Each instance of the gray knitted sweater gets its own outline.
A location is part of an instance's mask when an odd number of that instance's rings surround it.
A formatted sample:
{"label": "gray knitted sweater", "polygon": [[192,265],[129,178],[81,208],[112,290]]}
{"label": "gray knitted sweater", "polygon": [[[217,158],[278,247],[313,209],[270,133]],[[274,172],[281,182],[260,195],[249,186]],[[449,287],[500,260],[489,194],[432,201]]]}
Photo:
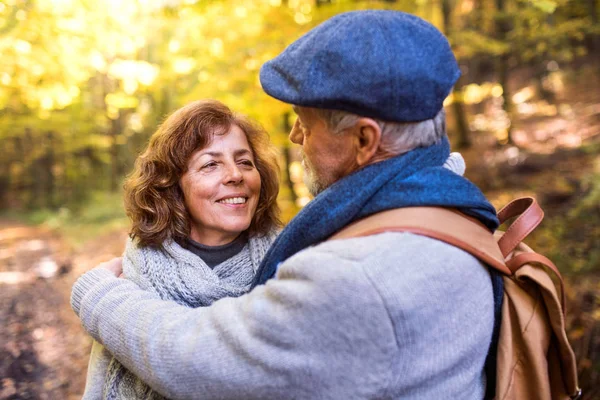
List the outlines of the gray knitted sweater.
{"label": "gray knitted sweater", "polygon": [[83,275],[75,284],[72,294],[72,306],[88,332],[103,343],[125,366],[163,395],[175,399],[481,399],[485,390],[484,364],[493,327],[493,300],[489,271],[479,261],[462,250],[436,240],[407,233],[385,233],[367,237],[329,241],[301,251],[281,264],[275,278],[240,297],[220,299],[210,306],[193,309],[160,300],[156,294],[142,290],[133,282],[115,278],[108,270],[96,269]]}
{"label": "gray knitted sweater", "polygon": [[[128,240],[123,258],[123,275],[145,290],[154,293],[164,300],[172,300],[186,307],[195,307],[206,306],[223,297],[236,297],[246,292],[260,263],[275,237],[274,233],[264,237],[251,237],[242,251],[212,269],[199,257],[174,242],[165,242],[162,249],[140,248],[133,241]],[[93,342],[83,400],[108,399],[162,399],[163,397],[155,392],[140,379],[124,367],[98,342]]]}

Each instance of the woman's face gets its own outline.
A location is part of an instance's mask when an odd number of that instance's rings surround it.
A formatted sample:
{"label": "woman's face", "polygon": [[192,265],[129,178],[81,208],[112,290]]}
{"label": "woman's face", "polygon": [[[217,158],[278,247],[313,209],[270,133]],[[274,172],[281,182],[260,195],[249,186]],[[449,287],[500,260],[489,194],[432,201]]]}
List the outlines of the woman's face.
{"label": "woman's face", "polygon": [[215,135],[211,143],[207,146],[194,152],[187,163],[188,170],[181,178],[179,183],[184,195],[185,204],[191,219],[191,239],[205,245],[214,246],[230,243],[242,232],[249,228],[257,207],[261,186],[261,178],[256,168],[252,151],[245,134],[238,126],[232,125],[227,134]]}

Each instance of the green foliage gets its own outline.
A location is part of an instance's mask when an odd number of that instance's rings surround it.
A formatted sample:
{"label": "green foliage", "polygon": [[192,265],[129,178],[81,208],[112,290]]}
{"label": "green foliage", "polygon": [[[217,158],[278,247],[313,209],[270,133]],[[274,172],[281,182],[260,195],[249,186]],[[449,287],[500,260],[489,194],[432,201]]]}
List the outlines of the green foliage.
{"label": "green foliage", "polygon": [[[577,272],[600,271],[600,249],[597,245],[597,240],[600,236],[600,173],[596,172],[587,177],[583,182],[583,186],[586,194],[569,213],[565,222],[565,228],[562,232],[561,239],[564,242],[569,241],[572,246],[570,253],[562,256],[573,256],[574,263],[571,268]],[[600,172],[600,158],[595,161],[597,165],[596,170]]]}
{"label": "green foliage", "polygon": [[547,14],[551,14],[556,10],[557,6],[558,6],[557,1],[549,0],[529,0],[530,3],[543,12]]}
{"label": "green foliage", "polygon": [[[333,14],[353,8],[382,7],[389,3],[341,1],[324,8],[309,0],[286,1],[266,0],[180,2],[167,7],[162,0],[139,2],[110,0],[96,1],[54,0],[42,2],[13,0],[0,3],[0,51],[3,60],[0,71],[0,205],[13,208],[56,209],[63,205],[70,207],[79,203],[93,190],[117,190],[122,178],[153,131],[168,113],[190,101],[201,98],[215,98],[260,121],[270,133],[274,144],[283,147],[288,139],[280,121],[290,107],[269,97],[262,90],[258,81],[258,70],[265,61],[273,57],[313,25]],[[412,1],[403,1],[405,7]]]}
{"label": "green foliage", "polygon": [[478,55],[483,55],[498,56],[506,53],[511,48],[508,44],[502,41],[495,39],[475,30],[464,29],[457,32],[452,35],[452,42],[457,59],[469,59]]}
{"label": "green foliage", "polygon": [[[388,8],[414,13],[448,31],[457,56],[463,60],[495,58],[508,54],[523,62],[538,63],[546,59],[570,60],[585,52],[582,42],[585,38],[600,31],[585,4],[572,0],[504,0],[502,13],[495,8],[498,1],[482,0],[448,0],[450,18],[445,20],[440,2],[431,0],[364,1],[346,0],[232,0],[165,2],[161,0],[136,1],[12,0],[0,3],[0,165],[0,205],[4,207],[57,209],[64,205],[71,207],[84,200],[94,190],[118,190],[122,179],[156,127],[168,113],[190,101],[201,98],[215,98],[256,119],[270,132],[273,143],[282,148],[287,145],[287,133],[281,119],[291,108],[263,93],[258,80],[259,67],[313,26],[338,13],[355,9]],[[505,36],[498,36],[497,25],[499,20],[511,22]]]}
{"label": "green foliage", "polygon": [[[470,59],[479,55],[486,55],[494,57],[507,53],[521,62],[536,61],[540,59],[552,59],[558,61],[571,61],[574,57],[586,54],[583,41],[586,37],[597,33],[599,23],[595,23],[583,3],[572,0],[513,0],[481,1],[454,1],[450,23],[453,29],[449,32],[451,42],[459,59]],[[498,4],[503,9],[497,9]]]}
{"label": "green foliage", "polygon": [[[575,197],[566,214],[548,209],[544,221],[536,232],[530,243],[537,251],[544,253],[555,262],[561,271],[566,275],[581,275],[600,272],[600,249],[597,242],[600,235],[600,172],[600,158],[596,162],[596,170],[582,180],[581,189],[584,195]],[[558,185],[554,181],[553,186]]]}
{"label": "green foliage", "polygon": [[[585,55],[585,50],[582,45],[584,39],[589,31],[590,19],[575,8],[570,7],[570,2],[564,1],[545,1],[533,2],[534,7],[520,7],[515,10],[513,28],[507,36],[507,40],[512,43],[511,51],[523,61],[527,62],[541,58],[562,61],[571,61],[576,55]],[[557,10],[563,10],[569,14],[576,13],[577,17],[564,18]],[[553,9],[549,6],[539,6],[547,3],[559,8]]]}

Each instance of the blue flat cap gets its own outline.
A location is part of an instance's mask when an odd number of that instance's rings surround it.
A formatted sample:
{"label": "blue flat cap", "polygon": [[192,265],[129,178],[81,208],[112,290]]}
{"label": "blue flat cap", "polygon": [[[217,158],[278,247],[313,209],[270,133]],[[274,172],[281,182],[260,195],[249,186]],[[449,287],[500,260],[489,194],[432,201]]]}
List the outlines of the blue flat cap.
{"label": "blue flat cap", "polygon": [[260,80],[265,93],[286,103],[309,107],[341,110],[364,116],[389,121],[405,122],[418,121],[433,118],[443,106],[443,102],[460,75],[458,65],[447,40],[437,28],[420,18],[403,12],[382,10],[366,10],[340,14],[315,27],[285,49],[280,55],[264,64],[260,71]]}

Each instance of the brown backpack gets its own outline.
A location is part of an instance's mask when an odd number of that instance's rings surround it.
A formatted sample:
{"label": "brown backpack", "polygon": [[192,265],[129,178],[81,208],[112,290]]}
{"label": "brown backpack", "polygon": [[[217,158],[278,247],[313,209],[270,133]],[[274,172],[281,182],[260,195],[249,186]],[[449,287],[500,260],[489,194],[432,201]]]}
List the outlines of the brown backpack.
{"label": "brown backpack", "polygon": [[463,249],[503,274],[504,290],[501,321],[497,354],[495,399],[502,400],[539,400],[577,399],[581,397],[581,391],[578,386],[575,357],[565,332],[565,296],[562,278],[557,268],[549,259],[535,252],[521,241],[543,220],[543,212],[535,200],[529,197],[515,200],[497,213],[501,224],[517,216],[504,233],[499,231],[493,235],[479,222],[454,210],[436,207],[414,207],[389,210],[375,214],[351,224],[329,239],[339,239],[371,235],[391,231],[411,232],[440,240]]}

